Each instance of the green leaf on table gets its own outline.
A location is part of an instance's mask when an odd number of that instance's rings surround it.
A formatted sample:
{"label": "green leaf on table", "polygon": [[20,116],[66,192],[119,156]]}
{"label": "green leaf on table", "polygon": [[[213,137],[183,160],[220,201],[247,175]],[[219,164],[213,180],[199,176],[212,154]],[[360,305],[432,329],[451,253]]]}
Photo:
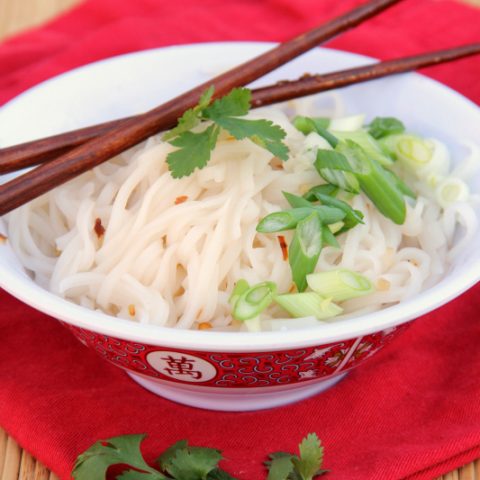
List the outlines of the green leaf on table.
{"label": "green leaf on table", "polygon": [[270,455],[270,461],[265,462],[269,469],[267,480],[289,480],[294,468],[292,461],[293,455],[286,453],[282,452],[278,452]]}
{"label": "green leaf on table", "polygon": [[177,480],[206,480],[209,473],[217,468],[222,456],[218,450],[209,448],[199,447],[193,447],[185,446],[176,448],[167,459],[161,463],[165,470]]}
{"label": "green leaf on table", "polygon": [[140,449],[140,445],[146,435],[125,435],[123,436],[113,437],[106,441],[98,441],[78,457],[73,470],[72,475],[75,480],[104,480],[108,469],[111,465],[124,464],[147,473],[149,477],[142,475],[151,480],[166,480],[166,477],[148,465],[143,458]]}
{"label": "green leaf on table", "polygon": [[188,131],[182,133],[176,138],[169,143],[180,148],[169,154],[167,160],[171,173],[174,178],[179,178],[190,175],[196,168],[200,169],[206,166],[210,158],[211,152],[214,148],[219,134],[219,129],[214,125],[210,125],[207,129],[199,133],[195,133]]}
{"label": "green leaf on table", "polygon": [[276,452],[269,455],[269,459],[265,464],[269,470],[269,474],[266,480],[312,480],[318,476],[328,472],[321,469],[323,461],[323,448],[316,434],[312,433],[304,438],[299,446],[299,456],[283,452]]}
{"label": "green leaf on table", "polygon": [[213,469],[215,470],[210,471],[207,477],[207,480],[238,480],[234,477],[233,477],[223,470],[219,468]]}
{"label": "green leaf on table", "polygon": [[323,460],[323,448],[321,445],[320,441],[315,433],[312,433],[303,439],[299,446],[300,457],[292,460],[296,470],[302,480],[312,480],[317,474],[318,476]]}
{"label": "green leaf on table", "polygon": [[148,480],[165,479],[168,478],[163,476],[159,477],[155,475],[157,474],[138,472],[140,471],[134,470],[128,470],[123,472],[115,477],[115,480]]}

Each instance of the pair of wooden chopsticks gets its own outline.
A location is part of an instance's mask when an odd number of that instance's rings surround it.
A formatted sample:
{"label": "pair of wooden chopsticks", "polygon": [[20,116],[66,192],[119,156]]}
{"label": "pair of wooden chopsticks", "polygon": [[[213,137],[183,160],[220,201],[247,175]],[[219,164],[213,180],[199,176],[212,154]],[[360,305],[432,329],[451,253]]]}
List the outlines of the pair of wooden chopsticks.
{"label": "pair of wooden chopsticks", "polygon": [[[401,0],[373,0],[325,24],[282,44],[267,52],[191,90],[146,113],[11,147],[0,150],[0,174],[35,165],[40,166],[0,186],[0,216],[92,168],[160,131],[174,127],[183,112],[197,103],[202,92],[211,85],[215,85],[215,96],[219,97],[229,92],[232,88],[250,83],[317,45],[379,13]],[[256,107],[307,95],[444,62],[475,54],[480,53],[480,43],[394,60],[322,75],[307,75],[296,81],[282,82],[276,85],[253,90],[252,106]]]}

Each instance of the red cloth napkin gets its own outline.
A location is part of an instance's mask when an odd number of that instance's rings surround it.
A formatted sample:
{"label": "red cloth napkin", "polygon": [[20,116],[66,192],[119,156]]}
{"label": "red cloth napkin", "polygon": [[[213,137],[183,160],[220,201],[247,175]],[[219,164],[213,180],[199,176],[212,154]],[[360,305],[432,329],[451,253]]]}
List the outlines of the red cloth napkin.
{"label": "red cloth napkin", "polygon": [[[279,450],[294,452],[300,439],[309,432],[317,432],[326,447],[325,467],[331,470],[329,479],[352,480],[430,479],[480,457],[480,385],[478,381],[480,328],[480,284],[458,299],[414,323],[399,339],[331,390],[300,403],[273,410],[249,413],[220,413],[193,409],[164,400],[138,387],[124,373],[87,350],[56,321],[25,306],[5,293],[0,291],[0,423],[25,448],[66,480],[76,456],[98,439],[128,433],[149,433],[143,448],[149,459],[177,440],[187,438],[192,444],[220,448],[228,459],[223,466],[242,480],[258,480],[266,477],[261,463],[267,453]],[[355,1],[313,0],[213,0],[172,2],[164,0],[91,0],[51,24],[8,41],[0,47],[0,103],[44,79],[77,66],[112,55],[164,45],[219,40],[284,40],[359,3]],[[446,0],[408,0],[330,43],[335,47],[384,58],[440,48],[479,40],[480,10]],[[480,103],[479,57],[429,69],[427,73]]]}

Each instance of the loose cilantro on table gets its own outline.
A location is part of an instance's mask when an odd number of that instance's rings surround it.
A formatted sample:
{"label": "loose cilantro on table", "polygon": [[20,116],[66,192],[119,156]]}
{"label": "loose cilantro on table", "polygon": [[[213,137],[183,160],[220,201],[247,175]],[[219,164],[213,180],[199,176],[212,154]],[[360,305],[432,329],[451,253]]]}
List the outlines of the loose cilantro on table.
{"label": "loose cilantro on table", "polygon": [[[287,136],[283,129],[269,120],[252,120],[240,118],[248,114],[251,106],[251,90],[244,88],[235,88],[229,93],[223,97],[211,102],[214,92],[213,86],[202,94],[198,105],[186,111],[179,120],[176,127],[164,134],[163,139],[179,149],[168,155],[167,160],[173,178],[179,178],[190,175],[196,168],[200,169],[205,167],[215,146],[221,129],[225,130],[235,138],[239,140],[247,138],[269,151],[274,155],[283,160],[288,160],[288,147],[281,141]],[[197,130],[192,132],[192,128]]]}
{"label": "loose cilantro on table", "polygon": [[[237,480],[217,465],[223,458],[220,451],[212,448],[189,446],[186,440],[182,440],[176,443],[163,452],[157,460],[158,470],[151,467],[144,460],[140,450],[140,445],[146,435],[124,435],[97,442],[88,449],[77,458],[72,474],[74,480],[105,480],[109,467],[116,465],[125,465],[124,471],[116,476],[114,480]],[[304,438],[299,446],[299,455],[280,452],[269,455],[270,460],[264,463],[269,470],[267,480],[312,480],[327,471],[321,469],[323,458],[323,449],[317,435],[313,433]]]}

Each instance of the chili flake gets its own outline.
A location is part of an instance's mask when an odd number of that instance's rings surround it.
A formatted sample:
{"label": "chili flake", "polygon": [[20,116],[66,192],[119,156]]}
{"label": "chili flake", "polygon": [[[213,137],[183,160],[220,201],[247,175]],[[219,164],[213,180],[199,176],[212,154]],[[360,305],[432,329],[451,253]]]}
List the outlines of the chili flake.
{"label": "chili flake", "polygon": [[288,260],[288,246],[286,242],[285,238],[283,235],[279,235],[277,236],[279,243],[280,247],[282,251],[283,260],[286,261]]}

